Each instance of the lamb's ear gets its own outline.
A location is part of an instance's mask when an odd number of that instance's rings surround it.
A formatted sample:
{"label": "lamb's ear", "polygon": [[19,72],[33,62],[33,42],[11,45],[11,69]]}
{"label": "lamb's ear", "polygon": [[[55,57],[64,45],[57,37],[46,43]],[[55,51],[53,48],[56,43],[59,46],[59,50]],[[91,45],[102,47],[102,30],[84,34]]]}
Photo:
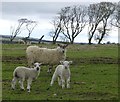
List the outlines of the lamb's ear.
{"label": "lamb's ear", "polygon": [[72,64],[73,62],[74,61],[69,61],[69,64]]}
{"label": "lamb's ear", "polygon": [[60,61],[61,64],[63,64],[63,61]]}
{"label": "lamb's ear", "polygon": [[36,66],[36,63],[32,63],[32,65]]}

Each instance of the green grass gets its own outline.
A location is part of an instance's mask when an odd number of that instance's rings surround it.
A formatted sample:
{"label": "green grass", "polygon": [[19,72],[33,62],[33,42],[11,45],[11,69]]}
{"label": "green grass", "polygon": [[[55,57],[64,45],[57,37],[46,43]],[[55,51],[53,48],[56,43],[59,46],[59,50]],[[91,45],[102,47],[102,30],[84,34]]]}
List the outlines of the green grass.
{"label": "green grass", "polygon": [[[25,48],[28,46],[22,45],[19,46],[15,44],[11,44],[9,45],[5,44],[4,46],[3,44],[3,51],[2,72],[2,81],[3,79],[2,88],[3,100],[117,100],[118,98],[118,67],[117,63],[104,63],[104,61],[108,62],[111,61],[105,58],[109,58],[113,60],[112,61],[116,60],[118,55],[118,47],[115,45],[108,46],[104,45],[90,45],[92,46],[84,45],[72,45],[68,46],[67,51],[67,59],[72,60],[74,60],[72,65],[70,66],[71,72],[71,88],[69,89],[63,89],[59,86],[58,85],[57,81],[54,83],[52,87],[49,86],[54,69],[51,74],[47,74],[47,66],[42,66],[42,69],[40,75],[37,80],[32,83],[32,86],[31,93],[27,93],[27,90],[23,91],[20,90],[19,86],[18,84],[15,91],[11,90],[11,83],[13,70],[18,66],[27,66],[27,62],[25,58]],[[42,44],[38,46],[54,48],[56,46],[52,45],[52,46],[44,44],[42,46]],[[97,59],[97,63],[94,63],[93,58],[98,59],[102,57],[103,62],[102,60],[100,63]],[[21,59],[17,59],[17,58],[22,56],[23,58]],[[16,50],[10,51],[13,49],[18,49]],[[26,81],[25,83],[24,82],[26,88]],[[5,56],[9,56],[5,58],[4,59]],[[82,63],[82,61],[84,62],[86,63]]]}

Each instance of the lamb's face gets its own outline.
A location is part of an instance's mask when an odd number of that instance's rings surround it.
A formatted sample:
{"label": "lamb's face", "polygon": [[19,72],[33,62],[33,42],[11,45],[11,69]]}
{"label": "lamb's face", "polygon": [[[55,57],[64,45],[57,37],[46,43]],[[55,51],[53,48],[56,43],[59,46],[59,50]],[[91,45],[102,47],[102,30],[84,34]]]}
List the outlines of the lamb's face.
{"label": "lamb's face", "polygon": [[66,47],[69,45],[62,45],[58,44],[59,47],[58,48],[59,52],[65,53]]}
{"label": "lamb's face", "polygon": [[38,72],[40,69],[40,67],[41,63],[34,63],[34,70],[35,68]]}
{"label": "lamb's face", "polygon": [[72,64],[72,61],[60,61],[61,64],[64,65],[65,69],[68,69],[70,64]]}

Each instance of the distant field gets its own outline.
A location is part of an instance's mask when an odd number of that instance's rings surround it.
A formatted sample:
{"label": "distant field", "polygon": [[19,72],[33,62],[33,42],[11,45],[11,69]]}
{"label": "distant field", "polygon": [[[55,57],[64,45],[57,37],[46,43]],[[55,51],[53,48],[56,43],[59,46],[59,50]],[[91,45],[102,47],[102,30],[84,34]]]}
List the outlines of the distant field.
{"label": "distant field", "polygon": [[[31,93],[27,93],[27,91],[20,91],[19,87],[17,85],[17,89],[15,91],[11,90],[11,86],[12,74],[15,67],[23,65],[27,67],[27,63],[25,51],[27,47],[26,45],[10,44],[3,44],[2,49],[3,60],[2,61],[2,81],[3,81],[2,85],[3,93],[2,91],[3,96],[3,100],[118,100],[118,46],[116,45],[81,45],[77,44],[73,45],[69,45],[67,49],[67,60],[71,60],[74,62],[73,63],[70,67],[72,75],[71,78],[71,88],[69,89],[60,89],[62,88],[57,85],[56,81],[52,88],[49,86],[51,79],[52,75],[54,71],[50,74],[47,73],[47,66],[42,66],[42,69],[40,75],[37,80],[32,83],[32,88]],[[45,44],[41,44],[37,46],[52,48],[56,48],[56,45]],[[56,96],[53,95],[56,94]],[[25,85],[26,87],[26,82]]]}

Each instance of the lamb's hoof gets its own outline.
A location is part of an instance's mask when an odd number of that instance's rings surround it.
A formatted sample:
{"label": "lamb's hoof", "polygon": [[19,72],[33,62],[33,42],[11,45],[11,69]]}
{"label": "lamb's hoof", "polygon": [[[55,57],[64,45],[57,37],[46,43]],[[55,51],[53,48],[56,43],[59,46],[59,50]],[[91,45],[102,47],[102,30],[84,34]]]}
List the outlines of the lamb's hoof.
{"label": "lamb's hoof", "polygon": [[15,88],[10,88],[13,90],[15,90]]}
{"label": "lamb's hoof", "polygon": [[21,91],[24,91],[26,89],[21,89]]}
{"label": "lamb's hoof", "polygon": [[47,73],[52,73],[49,71],[47,71]]}
{"label": "lamb's hoof", "polygon": [[27,89],[27,92],[30,93],[30,89]]}
{"label": "lamb's hoof", "polygon": [[49,87],[45,90],[49,90],[50,88]]}

